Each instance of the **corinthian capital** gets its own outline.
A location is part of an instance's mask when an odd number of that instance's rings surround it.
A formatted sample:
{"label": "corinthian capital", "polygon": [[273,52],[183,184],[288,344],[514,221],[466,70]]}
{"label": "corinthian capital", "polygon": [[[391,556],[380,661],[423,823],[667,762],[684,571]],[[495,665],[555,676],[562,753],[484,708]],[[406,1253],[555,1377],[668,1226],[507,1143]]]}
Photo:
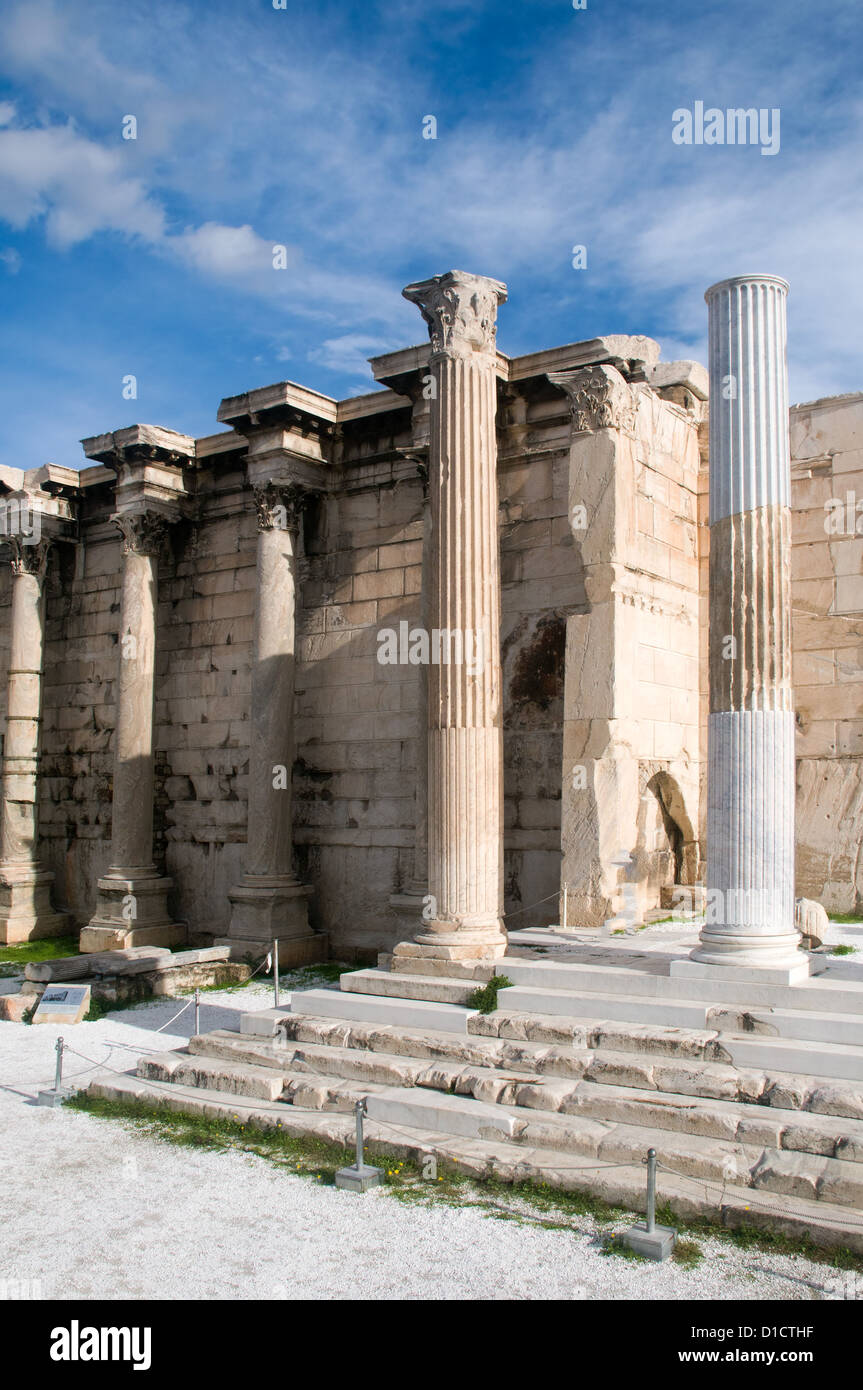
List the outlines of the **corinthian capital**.
{"label": "corinthian capital", "polygon": [[633,431],[635,419],[635,400],[631,389],[617,370],[607,365],[595,365],[580,369],[548,374],[549,381],[563,389],[570,398],[575,432],[594,432],[603,428],[614,428]]}
{"label": "corinthian capital", "polygon": [[10,551],[9,557],[14,574],[26,574],[34,576],[41,582],[45,576],[51,543],[50,539],[44,539],[31,543],[18,536],[12,536],[7,539]]}
{"label": "corinthian capital", "polygon": [[506,286],[499,281],[455,270],[408,286],[403,291],[404,297],[418,305],[428,325],[433,354],[467,357],[475,353],[495,354],[497,308],[507,299]]}
{"label": "corinthian capital", "polygon": [[160,513],[152,511],[114,513],[111,519],[118,525],[123,537],[123,555],[132,554],[152,556],[158,554],[166,536],[170,522]]}
{"label": "corinthian capital", "polygon": [[253,486],[253,492],[257,515],[259,532],[274,529],[296,531],[299,526],[303,510],[308,500],[308,491],[294,483],[282,483],[272,480],[264,484]]}

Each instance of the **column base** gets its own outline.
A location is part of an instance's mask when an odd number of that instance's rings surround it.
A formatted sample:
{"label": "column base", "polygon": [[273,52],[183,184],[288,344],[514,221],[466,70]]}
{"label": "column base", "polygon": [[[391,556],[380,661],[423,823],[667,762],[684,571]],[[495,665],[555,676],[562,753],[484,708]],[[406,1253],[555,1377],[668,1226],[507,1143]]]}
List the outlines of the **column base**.
{"label": "column base", "polygon": [[778,934],[774,936],[743,936],[739,934],[703,932],[698,946],[692,951],[688,960],[673,961],[670,968],[671,976],[699,979],[722,979],[745,983],[794,984],[826,969],[826,962],[799,950],[800,936],[795,932]]}
{"label": "column base", "polygon": [[151,873],[138,874],[133,871],[127,876],[117,873],[110,873],[97,881],[97,905],[95,915],[81,933],[79,947],[82,954],[144,946],[158,946],[171,947],[184,944],[187,938],[187,926],[171,921],[166,900],[174,882],[168,877]]}
{"label": "column base", "polygon": [[413,941],[401,943],[395,947],[394,956],[407,955],[434,960],[448,960],[458,962],[478,962],[500,959],[506,954],[508,947],[508,936],[499,919],[489,923],[469,923],[461,928],[451,922],[432,922],[414,936]]}
{"label": "column base", "polygon": [[26,866],[7,865],[0,867],[0,944],[13,944],[68,934],[73,921],[70,914],[55,911],[51,903],[51,886],[53,882],[53,873]]}
{"label": "column base", "polygon": [[[231,890],[229,897],[232,906],[231,919],[227,939],[256,947],[258,954],[269,949],[274,939],[279,938],[281,955],[283,944],[286,949],[289,941],[308,940],[320,948],[321,936],[312,932],[308,919],[308,900],[313,891],[311,886],[298,883],[295,879],[284,876],[246,875],[238,886]],[[318,961],[323,958],[318,954],[311,959]]]}

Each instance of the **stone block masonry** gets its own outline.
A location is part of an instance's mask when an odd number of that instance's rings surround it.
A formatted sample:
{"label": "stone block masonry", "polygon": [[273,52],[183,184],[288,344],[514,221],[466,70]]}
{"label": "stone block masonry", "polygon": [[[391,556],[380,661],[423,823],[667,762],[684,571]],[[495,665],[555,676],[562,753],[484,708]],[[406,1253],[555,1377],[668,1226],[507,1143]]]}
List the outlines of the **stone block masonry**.
{"label": "stone block masonry", "polygon": [[[341,402],[287,381],[225,398],[219,410],[222,431],[198,440],[147,424],[85,440],[90,467],[3,472],[4,496],[26,492],[50,543],[41,584],[42,650],[15,654],[18,632],[37,636],[36,620],[21,624],[12,563],[0,571],[0,713],[5,718],[0,924],[7,935],[90,928],[85,945],[134,944],[146,930],[176,942],[232,941],[235,953],[260,952],[275,934],[302,958],[370,958],[422,933],[445,908],[441,765],[428,736],[493,740],[500,808],[486,787],[473,802],[500,841],[482,869],[484,918],[515,927],[558,921],[560,888],[567,884],[571,924],[627,923],[702,876],[705,849],[708,658],[707,378],[697,363],[660,363],[658,346],[646,338],[607,336],[510,358],[479,337],[468,368],[426,342],[373,359],[377,390]],[[792,671],[798,763],[797,891],[848,911],[863,902],[859,856],[861,732],[857,540],[817,530],[826,502],[858,487],[863,396],[792,410]],[[492,619],[493,715],[474,724],[447,715],[472,688],[453,670],[378,661],[382,629],[474,626]],[[453,295],[463,333],[473,276],[434,280]],[[481,433],[459,433],[475,386]],[[135,534],[156,528],[152,554],[135,550]],[[478,549],[472,579],[462,566],[469,542]],[[460,816],[449,828],[474,843]]]}

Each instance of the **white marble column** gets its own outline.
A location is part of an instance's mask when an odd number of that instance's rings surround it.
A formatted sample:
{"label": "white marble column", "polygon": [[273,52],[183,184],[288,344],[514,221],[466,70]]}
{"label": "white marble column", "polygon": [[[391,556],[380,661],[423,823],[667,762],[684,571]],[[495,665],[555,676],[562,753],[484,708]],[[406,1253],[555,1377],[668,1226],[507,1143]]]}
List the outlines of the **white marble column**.
{"label": "white marble column", "polygon": [[50,543],[45,539],[31,545],[14,536],[9,541],[13,576],[10,621],[10,646],[6,726],[2,772],[2,807],[0,811],[0,942],[7,944],[63,934],[69,920],[66,914],[54,912],[49,894],[54,875],[41,867],[38,855],[38,783],[42,697],[44,634],[44,582]]}
{"label": "white marble column", "polygon": [[146,945],[170,946],[183,941],[186,929],[171,920],[166,899],[173,886],[170,879],[158,873],[153,862],[154,748],[153,739],[158,557],[170,521],[153,509],[118,513],[113,518],[123,534],[123,563],[116,694],[117,715],[114,740],[111,861],[106,874],[98,880],[97,911],[81,935],[80,950],[89,952]]}
{"label": "white marble column", "polygon": [[794,917],[795,726],[791,677],[791,595],[790,468],[786,352],[786,283],[775,276],[744,276],[722,282],[708,289],[710,390],[710,524],[707,917],[701,940],[682,973],[734,970],[790,983],[809,972],[809,960],[799,949]]}
{"label": "white marble column", "polygon": [[[440,648],[453,654],[462,643],[462,660],[430,662],[428,676],[428,886],[434,912],[413,941],[396,947],[395,953],[458,961],[489,960],[505,954],[507,937],[503,925],[503,809],[499,543],[496,462],[496,316],[507,290],[495,280],[454,271],[405,288],[404,296],[419,306],[429,326],[432,346],[430,369],[433,385],[429,458],[430,540],[429,567],[430,592],[429,615],[432,630],[453,635]],[[476,652],[478,639],[482,660],[469,663],[465,654]]]}
{"label": "white marble column", "polygon": [[291,774],[294,760],[294,705],[297,549],[305,492],[293,484],[272,482],[253,488],[259,524],[254,649],[252,673],[247,845],[244,879],[229,893],[232,909],[229,939],[236,954],[257,954],[279,938],[281,964],[288,966],[318,961],[325,955],[324,942],[309,927],[307,901],[312,889],[298,882],[293,870]]}

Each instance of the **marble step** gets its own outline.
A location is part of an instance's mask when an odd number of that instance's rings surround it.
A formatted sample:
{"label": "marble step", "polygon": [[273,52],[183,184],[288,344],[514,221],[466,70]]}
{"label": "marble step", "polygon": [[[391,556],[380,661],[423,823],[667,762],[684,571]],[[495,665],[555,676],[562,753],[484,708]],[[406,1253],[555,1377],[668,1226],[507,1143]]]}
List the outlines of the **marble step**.
{"label": "marble step", "polygon": [[[357,1100],[365,1100],[369,1118],[397,1130],[405,1126],[472,1139],[499,1138],[612,1162],[635,1162],[654,1146],[660,1162],[677,1173],[716,1182],[731,1181],[776,1192],[863,1209],[863,1169],[860,1164],[805,1152],[788,1152],[766,1147],[758,1136],[755,1143],[649,1128],[640,1124],[536,1110],[530,1106],[489,1102],[414,1086],[392,1086],[331,1076],[320,1072],[287,1070],[274,1075],[273,1084],[283,1083],[282,1099],[291,1107],[351,1113]],[[138,1068],[143,1081],[194,1085],[196,1076],[202,1088],[237,1096],[245,1095],[236,1064],[171,1053],[150,1058]],[[260,1079],[255,1075],[249,1083],[257,1088]]]}
{"label": "marble step", "polygon": [[[499,1066],[403,1056],[314,1043],[252,1043],[241,1035],[222,1032],[190,1038],[189,1049],[195,1059],[204,1058],[246,1063],[253,1074],[269,1066],[280,1072],[307,1072],[388,1086],[420,1087],[469,1096],[485,1102],[518,1106],[689,1133],[863,1163],[863,1120],[852,1120],[723,1099],[697,1097],[651,1087],[645,1076],[654,1070],[618,1053],[609,1071],[600,1057],[580,1076],[556,1077],[527,1070],[511,1071]],[[265,1098],[276,1099],[276,1089]]]}
{"label": "marble step", "polygon": [[818,1077],[804,1075],[809,1049],[802,1054],[799,1044],[788,1044],[782,1067],[772,1070],[732,1066],[726,1048],[729,1039],[709,1032],[606,1022],[571,1022],[552,1017],[497,1014],[471,1016],[468,1036],[307,1016],[286,1016],[279,1032],[286,1039],[469,1063],[563,1076],[583,1075],[611,1084],[627,1084],[711,1099],[724,1099],[863,1120],[863,1080],[849,1081],[828,1074]]}
{"label": "marble step", "polygon": [[[436,1153],[440,1161],[465,1177],[494,1178],[504,1183],[535,1182],[562,1189],[585,1192],[612,1205],[643,1213],[645,1206],[645,1176],[641,1158],[629,1165],[597,1159],[592,1162],[572,1161],[558,1151],[520,1145],[503,1140],[466,1139],[414,1127],[402,1126],[398,1136],[371,1118],[366,1125],[366,1141],[375,1151],[422,1162],[429,1153]],[[805,1236],[822,1249],[849,1249],[863,1254],[863,1228],[856,1214],[837,1204],[774,1193],[726,1181],[719,1185],[660,1170],[658,1197],[683,1221],[700,1218],[716,1221],[729,1228],[744,1227],[779,1232],[795,1240]],[[350,1155],[354,1132],[353,1118],[339,1113],[304,1110],[278,1102],[252,1101],[241,1104],[225,1093],[177,1085],[158,1087],[136,1076],[107,1073],[92,1079],[87,1091],[108,1100],[144,1100],[177,1112],[232,1121],[240,1112],[251,1129],[280,1130],[289,1135],[309,1135],[343,1144]]]}
{"label": "marble step", "polygon": [[369,968],[345,973],[340,977],[339,986],[342,992],[467,1006],[469,999],[479,986],[477,980],[426,975],[415,975],[396,973],[375,968]]}
{"label": "marble step", "polygon": [[358,1020],[387,1025],[427,1028],[449,1033],[466,1034],[471,1011],[457,1004],[429,1001],[423,998],[404,995],[393,997],[387,995],[320,988],[296,993],[292,996],[290,1009],[292,1014]]}
{"label": "marble step", "polygon": [[[581,988],[582,973],[597,967],[553,966],[515,961],[520,973],[524,966],[538,979],[543,971],[566,987],[516,984],[499,992],[499,1004],[508,1010],[576,1017],[596,1017],[738,1033],[755,1033],[863,1048],[863,1015],[764,1005],[736,1007],[702,998],[680,997],[676,986],[697,984],[703,995],[708,982],[665,980],[670,993],[657,997],[636,992],[643,983],[664,978],[634,970],[621,972],[628,977],[634,992],[626,993],[617,988],[611,993]],[[465,1007],[477,986],[475,982],[442,977],[403,975],[374,968],[347,973],[340,978],[340,992],[360,995],[442,1003]],[[845,991],[828,996],[838,1001],[847,996]],[[789,986],[782,997],[798,997]],[[613,968],[605,973],[614,977]]]}
{"label": "marble step", "polygon": [[[600,1029],[622,1024],[624,1029],[663,1030],[667,1033],[710,1035],[713,1058],[741,1067],[786,1071],[850,1082],[863,1082],[863,1049],[855,1044],[834,1043],[817,1038],[818,1029],[843,1037],[845,1020],[805,1012],[788,1020],[774,1014],[760,1021],[706,1005],[682,1004],[678,1010],[668,1003],[622,997],[514,987],[500,992],[501,1011],[485,1016],[459,1005],[396,996],[389,993],[358,993],[354,988],[342,990],[316,989],[293,995],[289,1014],[399,1027],[429,1028],[461,1035],[495,1030],[500,1017],[516,1020],[514,1036],[527,1036],[534,1020],[560,1019],[562,1035],[567,1028]],[[423,988],[421,977],[399,977],[371,970],[342,977],[342,981],[360,976],[364,989],[389,990],[408,979],[415,991]],[[263,1030],[257,1015],[245,1015],[240,1030],[275,1034],[279,1026],[278,1016]],[[789,1027],[815,1036],[803,1038],[774,1036],[766,1030]],[[432,981],[436,989],[445,983],[464,990],[464,981]],[[719,1031],[717,1024],[736,1024],[741,1032]],[[707,1016],[713,1019],[713,1028],[704,1027]]]}
{"label": "marble step", "polygon": [[501,991],[499,1001],[508,1012],[552,1014],[578,1018],[604,1018],[698,1029],[712,1029],[721,1034],[752,1034],[860,1049],[857,1075],[863,1078],[863,1019],[851,1016],[774,1008],[743,1010],[727,1006],[716,1006],[704,1001],[646,998],[639,996],[521,986]]}
{"label": "marble step", "polygon": [[506,976],[516,986],[607,995],[618,994],[662,1001],[703,1003],[708,998],[712,1005],[735,1004],[746,1010],[769,1008],[830,1014],[848,1014],[863,1022],[863,981],[845,977],[846,962],[828,964],[827,972],[789,986],[711,977],[707,979],[669,974],[670,961],[646,958],[638,965],[598,964],[504,957],[497,965],[498,973]]}

